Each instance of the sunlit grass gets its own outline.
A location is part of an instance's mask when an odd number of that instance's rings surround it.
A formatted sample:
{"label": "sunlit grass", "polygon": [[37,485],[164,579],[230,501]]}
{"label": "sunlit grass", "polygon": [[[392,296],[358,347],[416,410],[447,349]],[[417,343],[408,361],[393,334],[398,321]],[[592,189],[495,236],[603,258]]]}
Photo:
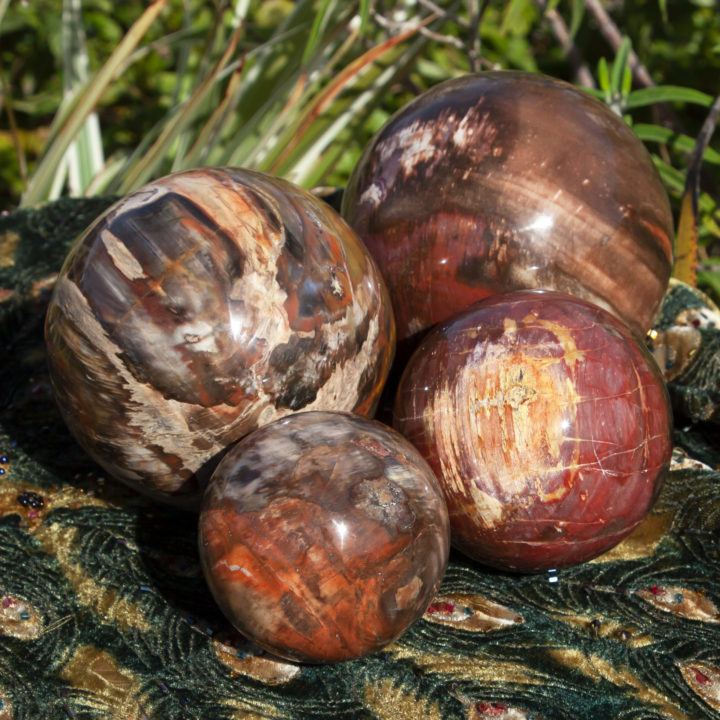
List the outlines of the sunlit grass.
{"label": "sunlit grass", "polygon": [[[0,0],[0,39],[21,37],[34,53],[54,53],[55,61],[1,54],[0,157],[8,159],[0,175],[15,195],[2,200],[3,207],[37,205],[60,195],[124,194],[156,177],[184,168],[212,165],[243,166],[280,175],[307,187],[322,185],[343,186],[372,132],[406,101],[436,83],[469,71],[498,68],[575,72],[595,87],[587,89],[625,117],[650,151],[673,202],[677,220],[699,124],[698,114],[710,106],[714,98],[704,89],[676,82],[643,87],[629,67],[634,52],[682,64],[681,50],[661,41],[635,49],[623,29],[621,43],[598,49],[588,3],[582,1],[524,0],[478,2],[471,0],[159,0],[148,4],[133,0],[119,7],[106,0],[40,0],[26,4]],[[720,288],[717,272],[720,243],[720,212],[713,191],[720,160],[718,139],[704,147],[704,166],[711,180],[699,195],[700,283],[712,290]],[[706,15],[708,42],[720,43],[720,24],[699,7],[693,28]],[[668,126],[654,111],[661,106],[671,107],[683,127]],[[670,24],[674,10],[660,2],[655,11]],[[581,56],[568,61],[568,43],[574,42]],[[564,41],[557,35],[558,21],[566,34]]]}

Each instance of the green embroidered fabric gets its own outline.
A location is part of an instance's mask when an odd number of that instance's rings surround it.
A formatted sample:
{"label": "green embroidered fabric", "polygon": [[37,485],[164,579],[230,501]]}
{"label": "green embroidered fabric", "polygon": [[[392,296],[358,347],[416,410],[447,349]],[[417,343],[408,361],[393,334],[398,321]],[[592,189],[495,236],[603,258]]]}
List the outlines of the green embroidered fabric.
{"label": "green embroidered fabric", "polygon": [[712,304],[691,288],[672,286],[653,338],[653,349],[667,371],[676,412],[676,446],[672,470],[653,513],[624,543],[596,560],[571,569],[528,576],[512,576],[489,571],[454,553],[440,592],[422,619],[388,649],[362,660],[327,666],[298,665],[273,658],[247,643],[220,615],[203,581],[197,558],[195,517],[139,498],[105,477],[72,440],[55,409],[46,374],[42,329],[46,299],[70,243],[110,200],[62,200],[39,210],[19,211],[0,217],[0,658],[0,720],[53,720],[57,718],[133,720],[296,718],[346,720],[380,718],[575,720],[582,717],[633,720],[720,718],[720,444],[717,425],[720,376],[720,337]]}

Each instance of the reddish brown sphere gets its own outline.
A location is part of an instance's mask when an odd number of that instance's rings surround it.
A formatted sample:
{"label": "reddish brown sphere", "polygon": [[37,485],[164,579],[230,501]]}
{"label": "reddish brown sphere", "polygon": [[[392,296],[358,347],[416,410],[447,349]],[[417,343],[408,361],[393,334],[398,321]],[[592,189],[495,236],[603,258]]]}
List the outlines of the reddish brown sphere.
{"label": "reddish brown sphere", "polygon": [[672,218],[667,195],[648,152],[622,119],[601,102],[563,82],[535,74],[501,71],[466,76],[438,85],[401,109],[378,133],[359,161],[345,193],[343,213],[375,256],[388,284],[401,340],[455,314],[474,301],[499,292],[538,288],[562,291],[595,302],[625,321],[638,335],[644,335],[658,312],[670,273],[672,261]]}
{"label": "reddish brown sphere", "polygon": [[178,173],[147,185],[113,206],[79,239],[59,275],[46,318],[46,338],[53,389],[66,424],[92,457],[115,477],[159,499],[197,509],[202,490],[222,450],[257,427],[293,411],[308,409],[346,410],[368,415],[374,411],[394,353],[394,326],[386,290],[376,266],[358,238],[337,213],[312,195],[281,180],[242,169],[206,169]]}
{"label": "reddish brown sphere", "polygon": [[414,354],[402,377],[395,404],[395,426],[420,449],[438,476],[448,504],[454,544],[467,555],[487,565],[511,571],[537,571],[581,563],[616,545],[642,521],[659,492],[671,456],[671,419],[667,394],[659,370],[646,348],[613,316],[592,304],[556,292],[526,291],[495,296],[480,302],[432,331]]}
{"label": "reddish brown sphere", "polygon": [[446,507],[435,477],[417,450],[398,433],[376,422],[345,413],[302,412],[263,427],[237,444],[218,466],[207,489],[200,517],[200,554],[207,581],[221,609],[236,628],[269,651],[291,659],[316,663],[354,659],[385,647],[423,614],[440,584],[449,552],[449,527]]}

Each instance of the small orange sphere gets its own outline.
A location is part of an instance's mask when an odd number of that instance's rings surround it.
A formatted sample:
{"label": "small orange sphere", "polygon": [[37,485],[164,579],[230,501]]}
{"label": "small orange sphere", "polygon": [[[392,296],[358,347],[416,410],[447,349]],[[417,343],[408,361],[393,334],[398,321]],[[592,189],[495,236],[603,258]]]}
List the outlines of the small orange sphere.
{"label": "small orange sphere", "polygon": [[332,662],[360,657],[386,647],[425,612],[441,581],[448,560],[449,534],[447,510],[435,476],[418,451],[398,433],[376,422],[345,413],[310,412],[292,415],[259,429],[238,443],[219,464],[207,489],[200,517],[200,554],[207,581],[219,606],[238,630],[263,647],[285,658],[312,662]]}

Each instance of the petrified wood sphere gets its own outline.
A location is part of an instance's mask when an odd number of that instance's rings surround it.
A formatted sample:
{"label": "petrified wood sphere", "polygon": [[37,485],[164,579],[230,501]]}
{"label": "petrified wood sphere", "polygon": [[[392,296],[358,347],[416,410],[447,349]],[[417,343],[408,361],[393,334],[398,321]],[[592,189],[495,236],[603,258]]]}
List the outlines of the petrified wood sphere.
{"label": "petrified wood sphere", "polygon": [[434,474],[416,449],[398,433],[378,423],[346,413],[307,412],[295,414],[263,427],[238,443],[219,464],[206,491],[200,517],[200,554],[207,581],[222,611],[239,630],[266,649],[289,659],[314,662],[330,662],[357,658],[386,646],[422,615],[437,590],[447,562],[449,547],[448,513]]}
{"label": "petrified wood sphere", "polygon": [[433,330],[412,357],[399,386],[395,408],[395,426],[419,448],[437,474],[448,504],[454,544],[467,555],[485,564],[506,570],[531,571],[562,567],[588,560],[618,543],[642,521],[658,493],[671,456],[671,420],[666,389],[656,365],[646,348],[613,316],[590,303],[556,292],[520,291],[485,299]]}
{"label": "petrified wood sphere", "polygon": [[80,444],[112,475],[160,499],[197,509],[201,492],[223,448],[261,425],[300,409],[333,409],[372,413],[393,357],[394,327],[386,290],[377,268],[357,236],[328,205],[284,181],[241,169],[204,169],[178,173],[152,183],[126,197],[104,214],[74,246],[59,276],[47,314],[46,335],[52,383],[63,417]]}
{"label": "petrified wood sphere", "polygon": [[620,117],[603,104],[570,85],[544,76],[510,71],[499,71],[467,76],[438,85],[401,109],[374,138],[356,167],[344,197],[343,214],[371,250],[387,280],[401,339],[447,318],[473,302],[499,292],[537,288],[563,291],[595,302],[621,318],[640,336],[648,330],[662,302],[672,263],[672,218],[667,196],[647,150]]}

